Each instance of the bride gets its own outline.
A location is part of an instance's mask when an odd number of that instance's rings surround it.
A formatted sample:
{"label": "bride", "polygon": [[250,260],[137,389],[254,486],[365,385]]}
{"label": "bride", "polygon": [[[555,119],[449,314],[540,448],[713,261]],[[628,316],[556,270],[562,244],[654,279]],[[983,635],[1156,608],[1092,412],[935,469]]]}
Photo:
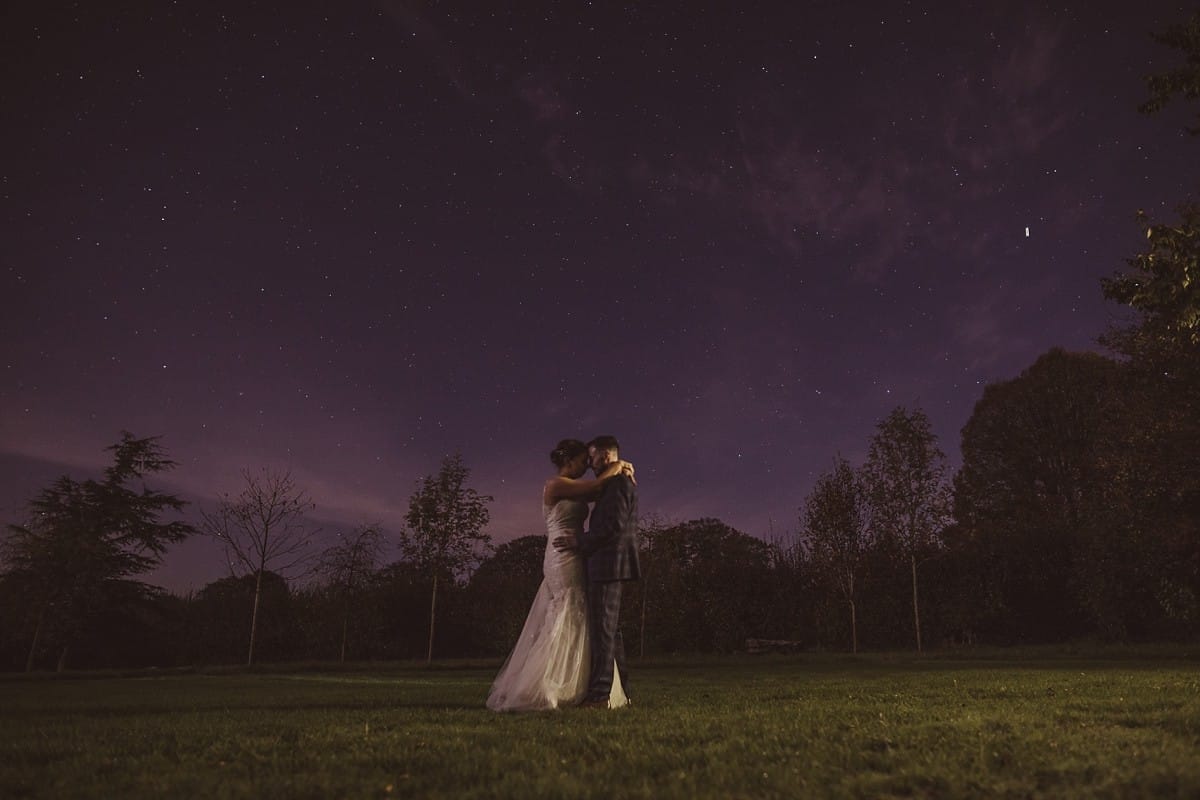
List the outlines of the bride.
{"label": "bride", "polygon": [[[543,564],[543,579],[516,645],[493,683],[487,701],[487,708],[497,711],[543,710],[578,703],[588,688],[590,649],[587,625],[584,564],[577,552],[557,550],[552,543],[559,536],[581,534],[588,511],[587,502],[597,496],[606,481],[622,473],[633,476],[633,466],[627,461],[617,461],[593,479],[582,479],[588,468],[588,451],[584,442],[566,438],[549,454],[558,474],[546,481],[543,491],[543,509],[548,535]],[[616,669],[609,705],[610,709],[627,704]]]}

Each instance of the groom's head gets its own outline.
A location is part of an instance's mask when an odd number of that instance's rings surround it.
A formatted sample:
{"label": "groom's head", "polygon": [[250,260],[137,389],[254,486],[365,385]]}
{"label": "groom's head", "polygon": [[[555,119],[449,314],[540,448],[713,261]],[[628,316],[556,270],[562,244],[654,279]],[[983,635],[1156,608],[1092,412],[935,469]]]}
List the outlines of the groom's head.
{"label": "groom's head", "polygon": [[596,474],[601,473],[606,467],[619,459],[619,445],[617,439],[612,436],[605,435],[596,437],[588,443],[590,465]]}

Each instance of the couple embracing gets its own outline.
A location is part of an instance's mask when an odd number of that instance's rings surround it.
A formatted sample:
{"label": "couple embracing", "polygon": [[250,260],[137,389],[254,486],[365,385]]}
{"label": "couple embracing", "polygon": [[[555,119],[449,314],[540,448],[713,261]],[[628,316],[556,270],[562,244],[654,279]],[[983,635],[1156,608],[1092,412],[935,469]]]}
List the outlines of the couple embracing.
{"label": "couple embracing", "polygon": [[[613,436],[600,436],[587,443],[572,439],[562,440],[549,456],[558,474],[546,481],[543,491],[543,511],[548,533],[543,565],[543,579],[516,645],[493,683],[487,702],[488,708],[498,711],[542,710],[573,704],[591,708],[617,708],[628,704],[628,674],[618,624],[623,583],[640,578],[636,537],[637,501],[633,465],[620,459],[618,442]],[[588,502],[596,504],[588,520]],[[584,478],[590,466],[595,477]]]}

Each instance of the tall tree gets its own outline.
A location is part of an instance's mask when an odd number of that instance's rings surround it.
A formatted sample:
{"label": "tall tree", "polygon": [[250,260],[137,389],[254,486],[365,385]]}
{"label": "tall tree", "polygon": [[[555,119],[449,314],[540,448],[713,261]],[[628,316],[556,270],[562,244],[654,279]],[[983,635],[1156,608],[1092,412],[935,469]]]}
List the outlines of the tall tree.
{"label": "tall tree", "polygon": [[1112,490],[1121,492],[1138,509],[1129,520],[1135,527],[1154,530],[1153,538],[1174,553],[1168,561],[1171,575],[1162,575],[1164,607],[1179,606],[1179,601],[1166,599],[1181,592],[1193,598],[1200,598],[1200,205],[1183,205],[1178,223],[1156,224],[1139,214],[1147,236],[1147,249],[1126,261],[1130,269],[1103,282],[1104,295],[1137,311],[1133,324],[1108,331],[1101,341],[1125,357],[1121,372],[1123,377],[1121,438],[1111,450]]}
{"label": "tall tree", "polygon": [[339,660],[345,662],[350,619],[364,590],[369,583],[378,565],[384,546],[383,532],[378,525],[364,525],[345,534],[339,534],[338,542],[322,552],[316,570],[323,579],[341,606],[341,633]]}
{"label": "tall tree", "polygon": [[870,509],[871,523],[877,538],[897,546],[909,563],[911,574],[912,604],[915,637],[918,652],[923,651],[918,584],[918,557],[940,544],[940,533],[950,520],[951,498],[945,460],[925,412],[897,407],[878,426],[872,440],[863,473]]}
{"label": "tall tree", "polygon": [[232,573],[254,575],[255,587],[246,664],[253,663],[262,594],[263,575],[269,571],[284,574],[306,563],[312,557],[309,548],[316,531],[305,518],[315,507],[306,492],[296,486],[291,473],[263,469],[257,474],[243,469],[244,489],[235,499],[226,494],[215,511],[202,513],[202,529],[222,544]]}
{"label": "tall tree", "polygon": [[651,586],[656,584],[654,571],[656,567],[654,553],[654,543],[661,533],[670,527],[664,518],[656,513],[641,515],[637,521],[641,576],[640,580],[632,583],[626,590],[633,589],[630,593],[630,607],[638,608],[638,656],[640,660],[645,657],[647,610]]}
{"label": "tall tree", "polygon": [[140,439],[125,431],[120,442],[106,449],[114,454],[112,465],[105,470],[103,480],[78,482],[64,475],[31,501],[32,520],[24,526],[9,525],[2,549],[6,577],[25,586],[25,595],[36,618],[25,670],[32,670],[43,632],[52,625],[61,635],[58,669],[64,668],[68,649],[90,617],[120,601],[148,597],[153,588],[132,578],[157,567],[168,546],[195,532],[192,527],[181,521],[162,522],[159,517],[167,511],[180,512],[187,504],[176,496],[147,488],[143,478],[175,467],[158,444],[158,436]]}
{"label": "tall tree", "polygon": [[[955,480],[955,515],[961,528],[960,537],[990,570],[979,576],[981,592],[994,598],[993,633],[1006,633],[1014,639],[1051,641],[1082,634],[1090,614],[1102,629],[1117,624],[1099,622],[1098,614],[1109,616],[1122,611],[1114,593],[1133,576],[1135,552],[1139,563],[1147,554],[1145,543],[1129,549],[1136,531],[1121,531],[1107,512],[1105,496],[1114,488],[1108,463],[1115,448],[1105,441],[1117,424],[1112,404],[1120,386],[1120,365],[1095,353],[1069,353],[1053,348],[1015,379],[987,386],[962,432],[963,465]],[[1101,533],[1109,540],[1098,550],[1122,555],[1090,559],[1086,554],[1097,550]],[[1097,569],[1108,567],[1107,587],[1100,587]]]}
{"label": "tall tree", "polygon": [[[1154,221],[1141,211],[1137,217],[1146,237],[1146,249],[1126,261],[1127,269],[1101,282],[1105,297],[1133,309],[1138,315],[1131,324],[1108,331],[1100,341],[1127,358],[1124,368],[1124,441],[1112,451],[1116,488],[1142,508],[1130,518],[1132,527],[1153,529],[1153,540],[1166,546],[1170,575],[1163,574],[1160,606],[1183,618],[1196,614],[1179,612],[1181,595],[1191,598],[1181,607],[1200,608],[1200,331],[1200,207],[1194,199],[1180,205],[1178,221]],[[1200,100],[1200,14],[1197,10],[1185,23],[1173,25],[1153,38],[1184,55],[1183,65],[1146,77],[1150,98],[1139,108],[1143,113],[1156,114],[1177,96],[1190,101]],[[1200,134],[1199,126],[1187,129],[1194,135]]]}
{"label": "tall tree", "polygon": [[405,519],[406,527],[400,531],[400,546],[403,557],[421,569],[431,580],[429,636],[426,661],[432,661],[438,587],[439,581],[454,580],[457,575],[478,562],[490,543],[490,536],[483,531],[491,516],[486,505],[494,499],[490,496],[482,495],[466,484],[470,471],[463,463],[461,454],[445,457],[438,474],[423,477],[411,498]]}
{"label": "tall tree", "polygon": [[857,598],[865,554],[870,544],[865,493],[859,477],[848,461],[838,456],[831,471],[821,475],[805,501],[801,518],[802,531],[811,552],[812,562],[834,585],[847,604],[850,615],[852,652],[857,653],[858,639]]}

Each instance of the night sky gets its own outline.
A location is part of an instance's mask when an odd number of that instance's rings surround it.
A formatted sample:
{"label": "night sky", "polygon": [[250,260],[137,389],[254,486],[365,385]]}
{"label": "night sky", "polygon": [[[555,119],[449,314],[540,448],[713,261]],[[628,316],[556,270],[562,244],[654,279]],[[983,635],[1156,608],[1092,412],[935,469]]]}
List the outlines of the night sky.
{"label": "night sky", "polygon": [[[1181,131],[1187,108],[1143,118],[1144,74],[1167,69],[1180,58],[1148,36],[1191,13],[1191,3],[1150,2],[730,3],[708,11],[688,3],[24,3],[8,10],[0,29],[0,326],[0,522],[22,520],[24,502],[55,475],[97,476],[121,430],[157,436],[180,467],[154,482],[209,508],[219,493],[239,491],[241,468],[288,467],[316,502],[327,533],[365,521],[399,529],[415,480],[461,450],[478,489],[493,496],[491,533],[497,542],[541,531],[540,490],[557,439],[614,433],[637,466],[642,510],[674,521],[713,515],[757,537],[793,533],[805,494],[837,453],[859,463],[876,422],[897,404],[925,408],[953,465],[960,431],[986,383],[1013,377],[1051,346],[1088,350],[1119,310],[1100,296],[1099,281],[1145,245],[1133,216],[1139,207],[1162,219],[1196,187],[1196,142]],[[227,574],[210,541],[181,545],[150,580],[183,591]]]}

